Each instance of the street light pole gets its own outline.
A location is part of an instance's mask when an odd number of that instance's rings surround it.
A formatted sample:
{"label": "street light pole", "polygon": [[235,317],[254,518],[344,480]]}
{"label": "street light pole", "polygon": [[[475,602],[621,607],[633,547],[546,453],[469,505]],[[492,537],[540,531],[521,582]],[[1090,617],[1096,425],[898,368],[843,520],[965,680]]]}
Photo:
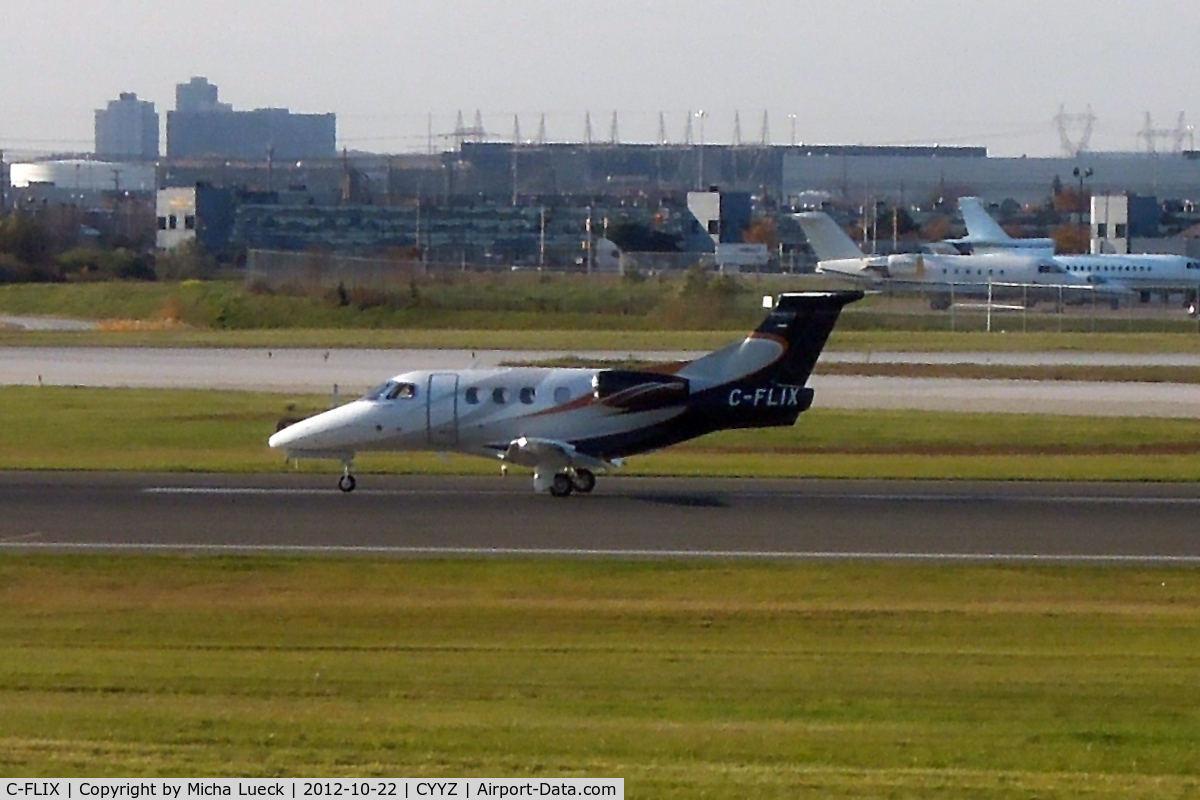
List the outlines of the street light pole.
{"label": "street light pole", "polygon": [[[1079,228],[1082,234],[1086,230],[1083,223],[1084,205],[1084,199],[1083,188],[1085,179],[1089,178],[1094,174],[1093,169],[1089,167],[1082,169],[1078,166],[1073,169],[1073,174],[1078,180],[1077,202],[1078,220]],[[1083,238],[1084,240],[1090,242],[1090,230]],[[1088,248],[1090,251],[1090,244]]]}

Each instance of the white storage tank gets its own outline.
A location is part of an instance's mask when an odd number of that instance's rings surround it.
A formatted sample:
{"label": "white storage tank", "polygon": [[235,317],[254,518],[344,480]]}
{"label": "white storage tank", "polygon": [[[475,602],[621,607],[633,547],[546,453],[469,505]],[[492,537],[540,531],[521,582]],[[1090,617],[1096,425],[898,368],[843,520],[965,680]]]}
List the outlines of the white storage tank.
{"label": "white storage tank", "polygon": [[112,191],[151,192],[156,189],[156,174],[155,165],[73,159],[66,160],[14,163],[10,165],[10,185],[16,188],[49,184],[68,191],[95,192]]}

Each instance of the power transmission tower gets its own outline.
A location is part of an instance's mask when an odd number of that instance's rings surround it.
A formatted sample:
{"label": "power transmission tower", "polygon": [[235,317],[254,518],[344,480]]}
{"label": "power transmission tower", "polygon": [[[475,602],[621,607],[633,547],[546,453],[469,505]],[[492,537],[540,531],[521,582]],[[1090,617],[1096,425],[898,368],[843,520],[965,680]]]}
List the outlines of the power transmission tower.
{"label": "power transmission tower", "polygon": [[1175,128],[1155,128],[1150,112],[1145,113],[1145,123],[1138,135],[1140,140],[1144,143],[1147,152],[1151,154],[1157,154],[1159,141],[1171,141],[1173,154],[1183,152],[1185,139],[1189,139],[1189,150],[1194,146],[1194,131],[1187,125],[1184,112],[1180,112]]}
{"label": "power transmission tower", "polygon": [[[1093,113],[1089,103],[1084,114],[1068,114],[1065,110],[1065,105],[1060,105],[1060,111],[1054,118],[1060,138],[1060,142],[1065,155],[1074,158],[1087,149],[1097,119]],[[1076,137],[1071,136],[1072,132],[1078,133]]]}

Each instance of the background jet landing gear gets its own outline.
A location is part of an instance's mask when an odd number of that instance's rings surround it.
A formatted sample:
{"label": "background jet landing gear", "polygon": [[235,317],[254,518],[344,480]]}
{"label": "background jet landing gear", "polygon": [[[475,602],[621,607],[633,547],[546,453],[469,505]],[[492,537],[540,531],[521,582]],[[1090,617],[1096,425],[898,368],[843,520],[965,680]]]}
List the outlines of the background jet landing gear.
{"label": "background jet landing gear", "polygon": [[343,474],[338,482],[338,488],[344,493],[349,493],[354,491],[356,487],[356,480],[351,473],[352,465],[350,462],[345,462],[344,467]]}

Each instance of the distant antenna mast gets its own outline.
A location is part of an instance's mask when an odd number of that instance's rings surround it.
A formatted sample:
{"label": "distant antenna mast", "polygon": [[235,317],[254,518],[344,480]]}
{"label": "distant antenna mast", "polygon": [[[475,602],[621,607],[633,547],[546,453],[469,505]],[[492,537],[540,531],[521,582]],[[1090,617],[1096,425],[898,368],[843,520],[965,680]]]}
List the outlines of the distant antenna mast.
{"label": "distant antenna mast", "polygon": [[585,111],[585,128],[584,141],[585,145],[590,146],[593,144],[593,137],[592,124],[590,116],[590,111]]}
{"label": "distant antenna mast", "polygon": [[740,118],[740,112],[736,110],[735,111],[733,139],[732,145],[739,148],[742,144],[742,138]]}
{"label": "distant antenna mast", "polygon": [[760,145],[765,148],[771,146],[771,138],[770,133],[768,111],[764,109],[762,121],[762,127]]}
{"label": "distant antenna mast", "polygon": [[693,145],[693,123],[692,125],[693,114],[689,109],[686,114],[686,126],[682,144],[689,146]]}
{"label": "distant antenna mast", "polygon": [[1060,138],[1060,142],[1064,153],[1068,157],[1073,158],[1086,151],[1097,119],[1089,103],[1084,114],[1068,114],[1065,110],[1065,105],[1060,105],[1060,111],[1054,118]]}
{"label": "distant antenna mast", "polygon": [[521,145],[522,141],[518,114],[514,114],[514,122],[512,138],[512,142],[514,147]]}
{"label": "distant antenna mast", "polygon": [[614,145],[620,144],[619,128],[618,123],[618,113],[615,109],[613,112],[609,140],[609,144]]}
{"label": "distant antenna mast", "polygon": [[535,141],[535,145],[542,146],[547,142],[545,113],[543,112],[540,117],[539,125],[537,135]]}
{"label": "distant antenna mast", "polygon": [[668,144],[669,142],[666,131],[665,117],[664,112],[660,111],[659,113],[658,144],[664,146]]}

